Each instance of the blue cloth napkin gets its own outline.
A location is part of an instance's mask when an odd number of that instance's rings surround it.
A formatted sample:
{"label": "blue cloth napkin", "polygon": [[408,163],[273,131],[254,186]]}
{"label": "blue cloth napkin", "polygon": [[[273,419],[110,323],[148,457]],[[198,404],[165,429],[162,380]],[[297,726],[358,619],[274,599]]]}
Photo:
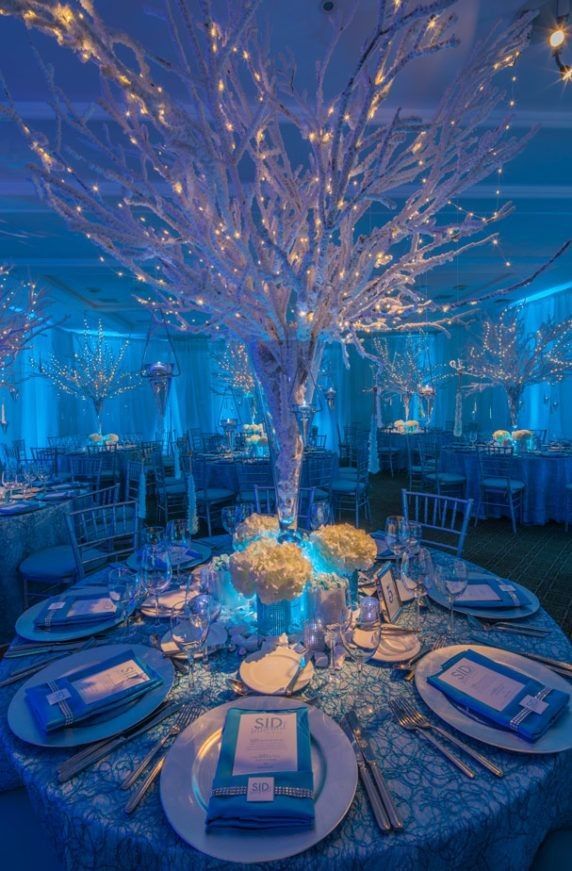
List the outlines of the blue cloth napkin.
{"label": "blue cloth napkin", "polygon": [[[228,711],[223,731],[221,749],[212,790],[235,790],[239,794],[223,795],[212,794],[209,802],[206,822],[207,830],[223,828],[255,829],[284,828],[302,829],[313,827],[314,821],[313,781],[308,714],[307,708],[282,709],[277,711],[254,711],[232,708]],[[267,771],[233,775],[236,745],[241,718],[245,715],[255,715],[261,718],[296,714],[297,759],[297,771]],[[274,778],[275,795],[273,801],[248,801],[246,794],[249,781],[258,777]],[[308,795],[286,795],[278,792],[289,789],[305,791]]]}
{"label": "blue cloth napkin", "polygon": [[386,544],[385,536],[383,532],[379,531],[374,531],[376,532],[371,533],[371,537],[376,541],[377,549],[377,555],[376,559],[386,559],[394,556],[393,552]]}
{"label": "blue cloth napkin", "polygon": [[[26,700],[39,727],[46,733],[87,720],[97,714],[113,711],[127,701],[145,694],[162,683],[162,678],[151,666],[137,658],[131,649],[108,659],[81,668],[43,684],[26,689]],[[100,681],[107,677],[98,692],[94,689],[98,675]],[[111,669],[117,670],[111,675]]]}
{"label": "blue cloth napkin", "polygon": [[485,576],[477,578],[469,578],[467,590],[472,586],[478,585],[481,586],[485,585],[491,588],[492,594],[499,598],[493,598],[471,599],[471,601],[464,602],[462,596],[457,599],[455,604],[457,608],[470,607],[474,607],[492,609],[504,609],[509,608],[522,607],[526,602],[519,593],[518,589],[507,580],[499,579],[492,576]]}
{"label": "blue cloth napkin", "polygon": [[7,503],[3,505],[0,505],[0,514],[11,515],[15,515],[27,513],[37,510],[40,506],[37,501],[26,501],[28,502],[19,501],[12,503]]}
{"label": "blue cloth napkin", "polygon": [[[515,732],[521,737],[529,742],[533,743],[543,735],[566,708],[570,700],[568,693],[552,688],[538,706],[539,712],[530,709],[526,716],[517,724],[510,722],[527,707],[520,704],[528,698],[534,707],[538,704],[534,698],[546,686],[538,680],[497,662],[471,649],[467,649],[451,658],[441,666],[440,672],[428,677],[428,682],[442,692],[457,705],[478,716],[490,721],[491,725]],[[479,676],[478,671],[481,666],[515,682],[507,688],[506,703],[501,706],[503,696],[497,693],[490,697],[490,693],[494,677],[483,673]],[[453,668],[454,674],[461,675],[460,683],[452,686],[443,676]],[[461,687],[472,679],[479,679],[479,689],[467,687],[467,692]],[[489,703],[482,698],[475,697],[482,692],[489,694]]]}
{"label": "blue cloth napkin", "polygon": [[38,628],[50,629],[94,623],[99,623],[106,620],[114,620],[116,616],[116,609],[113,604],[113,610],[96,610],[92,612],[87,611],[90,605],[102,599],[109,599],[106,592],[83,594],[70,594],[57,598],[48,599],[34,621],[34,625]]}

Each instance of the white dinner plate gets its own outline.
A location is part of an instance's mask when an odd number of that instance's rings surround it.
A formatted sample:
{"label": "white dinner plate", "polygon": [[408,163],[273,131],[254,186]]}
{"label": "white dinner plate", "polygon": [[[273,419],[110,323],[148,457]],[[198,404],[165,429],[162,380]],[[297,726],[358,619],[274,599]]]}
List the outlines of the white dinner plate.
{"label": "white dinner plate", "polygon": [[[226,628],[220,623],[214,623],[210,626],[207,638],[207,642],[209,654],[213,653],[222,648],[226,643],[228,635]],[[161,639],[161,648],[166,654],[185,661],[187,658],[185,653],[180,650],[172,640],[172,636],[171,629],[165,633]],[[195,659],[202,658],[202,653],[196,653]]]}
{"label": "white dinner plate", "polygon": [[[170,690],[173,682],[174,670],[170,661],[159,650],[139,644],[114,644],[78,652],[51,664],[31,677],[15,694],[8,709],[8,723],[13,733],[25,742],[38,746],[54,748],[78,746],[111,737],[138,723],[159,706]],[[82,667],[104,660],[131,649],[137,657],[150,665],[161,677],[163,682],[135,700],[128,701],[115,711],[100,714],[88,722],[46,733],[39,728],[26,701],[25,692],[28,687],[39,685]]]}
{"label": "white dinner plate", "polygon": [[[171,564],[173,568],[182,568],[187,569],[191,567],[199,565],[209,560],[212,552],[211,548],[199,543],[192,542],[187,549],[177,547],[169,548],[169,553],[171,560]],[[140,559],[140,552],[134,552],[126,561],[128,566],[135,570],[139,569]]]}
{"label": "white dinner plate", "polygon": [[[455,605],[454,611],[458,613],[485,619],[514,620],[526,618],[537,612],[540,606],[539,600],[534,593],[516,582],[510,580],[506,582],[513,585],[523,603],[520,607],[494,608],[489,608]],[[449,607],[446,595],[433,587],[428,592],[429,598],[446,609]],[[486,581],[486,577],[496,580],[497,576],[483,572],[481,580]],[[479,578],[473,577],[471,581],[478,582]]]}
{"label": "white dinner plate", "polygon": [[371,661],[386,662],[399,662],[409,660],[419,652],[421,648],[421,643],[418,635],[414,633],[404,634],[387,632],[382,634],[381,642],[373,656]]}
{"label": "white dinner plate", "polygon": [[[445,722],[464,734],[496,747],[526,754],[538,754],[553,753],[572,748],[572,699],[570,683],[542,664],[509,651],[480,645],[466,644],[443,648],[430,652],[418,662],[415,673],[415,682],[417,690],[430,709]],[[466,714],[452,703],[441,691],[427,682],[427,677],[438,672],[443,663],[458,653],[471,649],[498,662],[520,671],[540,681],[547,686],[567,692],[570,696],[570,701],[566,710],[542,737],[533,743],[526,741],[513,732],[488,725]]]}
{"label": "white dinner plate", "polygon": [[308,708],[310,729],[315,802],[315,825],[309,830],[254,830],[222,829],[206,832],[205,824],[208,802],[220,750],[222,730],[228,709],[265,710],[290,709],[304,706],[292,698],[264,697],[244,698],[224,704],[206,713],[189,726],[177,739],[168,754],[161,775],[161,800],[168,820],[180,837],[202,853],[223,861],[250,863],[283,859],[308,849],[326,837],[344,818],[352,803],[357,785],[357,767],[354,752],[347,737],[333,720],[317,708]]}
{"label": "white dinner plate", "polygon": [[[37,603],[24,612],[18,617],[15,628],[18,635],[25,639],[47,643],[73,640],[91,636],[112,628],[120,623],[123,619],[123,613],[115,617],[74,626],[55,628],[39,628],[34,625],[34,621],[42,610],[47,602],[52,600],[59,601],[71,591],[67,590],[66,592]],[[80,594],[98,593],[104,596],[107,591],[106,587],[91,587],[87,586],[72,592]]]}
{"label": "white dinner plate", "polygon": [[[143,603],[141,607],[141,613],[145,616],[162,619],[168,619],[174,610],[183,610],[186,599],[186,591],[183,586],[182,588],[168,590],[158,596],[159,610],[158,616],[155,609],[155,598],[152,596],[147,598]],[[198,595],[198,591],[189,591],[189,600]]]}
{"label": "white dinner plate", "polygon": [[[267,695],[278,694],[284,690],[295,673],[300,661],[300,655],[290,648],[284,646],[280,646],[268,652],[259,651],[251,654],[242,661],[239,672],[242,680],[251,690]],[[294,693],[300,690],[308,685],[314,673],[313,663],[309,660],[295,683]]]}

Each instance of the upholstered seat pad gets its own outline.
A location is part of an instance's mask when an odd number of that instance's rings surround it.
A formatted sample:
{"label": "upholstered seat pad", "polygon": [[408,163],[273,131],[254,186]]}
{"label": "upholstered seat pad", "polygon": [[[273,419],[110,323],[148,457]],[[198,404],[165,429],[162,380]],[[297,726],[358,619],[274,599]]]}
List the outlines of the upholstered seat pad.
{"label": "upholstered seat pad", "polygon": [[460,474],[444,472],[436,472],[425,475],[427,478],[433,480],[446,483],[464,483],[466,480],[465,476]]}
{"label": "upholstered seat pad", "polygon": [[481,480],[481,486],[492,489],[503,490],[509,489],[514,492],[519,491],[525,488],[525,483],[517,479],[509,479],[501,477],[488,477]]}
{"label": "upholstered seat pad", "polygon": [[365,483],[359,483],[355,480],[339,478],[333,481],[332,486],[332,493],[339,493],[348,494],[356,492],[362,492],[365,487]]}
{"label": "upholstered seat pad", "polygon": [[[77,569],[71,545],[57,545],[33,553],[21,562],[19,569],[21,574],[32,580],[43,581],[51,581],[75,576]],[[106,555],[95,549],[85,549],[82,554],[83,560],[95,559]]]}
{"label": "upholstered seat pad", "polygon": [[213,487],[197,491],[196,497],[199,502],[203,501],[216,502],[224,501],[233,497],[234,493],[233,491],[225,488],[217,488]]}

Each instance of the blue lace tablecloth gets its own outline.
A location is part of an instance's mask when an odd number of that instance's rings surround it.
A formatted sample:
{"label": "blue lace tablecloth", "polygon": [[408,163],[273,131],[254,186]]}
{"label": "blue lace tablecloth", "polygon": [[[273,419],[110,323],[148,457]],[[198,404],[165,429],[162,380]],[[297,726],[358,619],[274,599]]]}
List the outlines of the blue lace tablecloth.
{"label": "blue lace tablecloth", "polygon": [[[326,839],[301,855],[271,864],[273,868],[294,871],[376,868],[393,869],[496,869],[522,871],[528,867],[539,845],[550,830],[572,824],[572,752],[543,756],[513,754],[466,740],[483,751],[506,770],[501,780],[477,766],[478,777],[470,782],[417,734],[402,730],[388,713],[388,703],[391,698],[409,697],[434,720],[410,683],[391,680],[390,667],[366,664],[366,700],[374,704],[380,713],[370,732],[383,769],[406,827],[402,834],[380,835],[361,786],[346,818]],[[12,784],[17,772],[67,869],[178,871],[201,869],[208,871],[228,866],[197,852],[178,837],[165,818],[156,786],[132,816],[124,814],[126,795],[118,786],[168,726],[162,725],[63,785],[56,783],[55,769],[71,752],[37,749],[16,739],[8,730],[5,713],[16,687],[0,689],[0,738],[6,753],[0,772],[4,789]],[[541,610],[527,622],[552,630],[545,639],[489,632],[485,640],[522,651],[533,651],[572,661],[572,646],[547,614]],[[207,698],[207,681],[201,678],[204,709],[232,699],[226,680],[239,664],[237,655],[227,649],[213,657],[214,675]],[[351,688],[348,694],[321,692],[316,703],[337,720],[350,706],[359,709],[364,698],[356,698]],[[424,632],[430,641],[444,630],[445,613],[434,604],[424,617]],[[356,666],[345,663],[344,670],[350,687],[356,688]],[[18,658],[1,664],[0,678],[24,662]],[[181,697],[189,694],[184,676],[172,694]],[[137,628],[138,640],[144,641],[150,629],[145,625]],[[479,643],[485,638],[470,637],[468,625],[463,619],[465,637]]]}
{"label": "blue lace tablecloth", "polygon": [[18,515],[0,515],[0,557],[1,561],[0,580],[0,644],[6,644],[12,639],[16,620],[23,609],[23,598],[22,583],[18,573],[19,564],[33,552],[55,545],[70,542],[64,517],[71,504],[67,501],[41,508],[35,511]]}
{"label": "blue lace tablecloth", "polygon": [[[515,475],[526,484],[523,496],[523,520],[524,524],[543,525],[552,520],[563,524],[566,519],[566,485],[572,482],[572,455],[563,456],[524,454],[516,459],[517,467]],[[442,471],[463,473],[467,479],[467,497],[473,498],[476,506],[479,495],[479,465],[477,453],[475,450],[446,448],[441,453]]]}

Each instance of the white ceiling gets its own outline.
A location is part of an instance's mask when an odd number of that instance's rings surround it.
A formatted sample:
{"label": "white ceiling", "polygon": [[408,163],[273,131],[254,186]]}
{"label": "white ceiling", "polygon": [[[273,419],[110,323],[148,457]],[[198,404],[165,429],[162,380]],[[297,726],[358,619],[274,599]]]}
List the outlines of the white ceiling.
{"label": "white ceiling", "polygon": [[[570,139],[572,128],[572,84],[566,87],[559,80],[555,64],[546,45],[544,28],[555,4],[532,0],[528,8],[544,7],[533,43],[518,63],[513,98],[518,102],[513,126],[517,132],[539,123],[542,129],[523,152],[503,170],[501,202],[512,199],[516,211],[500,226],[502,250],[485,247],[428,276],[428,291],[443,298],[515,281],[531,273],[572,235],[572,179]],[[131,298],[133,283],[128,276],[117,277],[118,266],[99,262],[100,252],[85,239],[69,231],[60,218],[49,211],[37,197],[26,165],[31,159],[12,123],[0,118],[0,262],[13,264],[15,274],[30,275],[48,288],[55,299],[54,313],[74,311],[73,322],[81,322],[84,312],[102,315],[108,327],[124,330],[141,329],[147,316]],[[16,20],[0,17],[0,66],[22,114],[40,127],[52,126],[46,104],[47,88],[35,61],[32,45],[55,67],[57,79],[73,100],[89,103],[97,99],[99,88],[96,72],[44,36],[29,32]],[[480,36],[494,26],[500,26],[523,7],[523,0],[458,0],[460,47],[419,62],[392,93],[391,103],[412,110],[428,111]],[[311,84],[315,61],[324,47],[330,25],[319,0],[265,0],[264,12],[270,22],[272,51],[292,50],[298,63],[297,82]],[[96,0],[97,9],[160,51],[163,25],[154,13],[161,5],[161,0],[143,4],[139,0]],[[338,88],[369,29],[375,0],[362,0],[362,12],[338,55],[332,87]],[[518,298],[572,282],[572,252],[561,260]],[[459,204],[476,212],[489,213],[496,207],[496,177],[469,191]],[[568,63],[572,64],[572,44]]]}

